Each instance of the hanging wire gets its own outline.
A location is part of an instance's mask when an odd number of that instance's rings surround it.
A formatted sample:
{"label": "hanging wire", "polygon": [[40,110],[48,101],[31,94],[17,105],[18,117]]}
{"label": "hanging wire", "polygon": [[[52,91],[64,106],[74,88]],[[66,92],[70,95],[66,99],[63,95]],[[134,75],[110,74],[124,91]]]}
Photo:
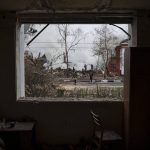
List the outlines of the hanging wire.
{"label": "hanging wire", "polygon": [[116,27],[123,31],[128,37],[128,38],[121,41],[120,44],[127,42],[130,40],[131,40],[131,35],[126,31],[122,28],[121,27],[114,24],[109,24]]}

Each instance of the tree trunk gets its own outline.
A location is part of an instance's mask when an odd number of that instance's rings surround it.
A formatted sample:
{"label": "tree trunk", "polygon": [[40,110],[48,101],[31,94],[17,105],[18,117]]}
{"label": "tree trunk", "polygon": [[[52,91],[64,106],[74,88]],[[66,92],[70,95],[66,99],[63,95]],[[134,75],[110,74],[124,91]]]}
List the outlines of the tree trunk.
{"label": "tree trunk", "polygon": [[66,61],[67,73],[67,77],[69,77],[69,65],[68,56],[68,52],[66,52]]}
{"label": "tree trunk", "polygon": [[106,67],[107,67],[105,63],[104,72],[103,77],[105,80],[107,76],[107,72]]}
{"label": "tree trunk", "polygon": [[69,76],[68,69],[69,67],[68,54],[67,39],[67,28],[66,26],[65,37],[65,47],[66,61],[66,72],[67,78]]}

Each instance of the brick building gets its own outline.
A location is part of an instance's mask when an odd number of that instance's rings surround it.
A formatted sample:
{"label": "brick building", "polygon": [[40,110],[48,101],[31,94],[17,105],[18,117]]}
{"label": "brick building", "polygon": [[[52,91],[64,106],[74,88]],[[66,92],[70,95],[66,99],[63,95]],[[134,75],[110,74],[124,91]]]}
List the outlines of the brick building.
{"label": "brick building", "polygon": [[118,76],[123,75],[124,69],[123,71],[124,65],[123,66],[124,62],[124,58],[123,60],[124,54],[124,48],[127,48],[128,46],[128,44],[126,43],[122,43],[122,44],[116,47],[115,50],[115,56],[111,57],[108,64],[107,68],[110,75],[116,75]]}

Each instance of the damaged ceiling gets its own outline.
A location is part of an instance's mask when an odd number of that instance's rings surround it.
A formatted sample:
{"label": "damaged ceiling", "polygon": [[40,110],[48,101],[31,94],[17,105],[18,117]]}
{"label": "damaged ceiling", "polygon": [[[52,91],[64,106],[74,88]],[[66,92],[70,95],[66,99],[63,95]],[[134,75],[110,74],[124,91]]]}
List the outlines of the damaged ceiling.
{"label": "damaged ceiling", "polygon": [[112,10],[116,9],[119,10],[124,9],[128,10],[137,9],[150,9],[149,0],[3,0],[5,1],[0,1],[0,10],[3,11],[17,11],[36,10],[47,10],[45,9],[56,11],[68,11],[72,10],[77,11],[81,10],[84,11],[93,11],[108,10]]}

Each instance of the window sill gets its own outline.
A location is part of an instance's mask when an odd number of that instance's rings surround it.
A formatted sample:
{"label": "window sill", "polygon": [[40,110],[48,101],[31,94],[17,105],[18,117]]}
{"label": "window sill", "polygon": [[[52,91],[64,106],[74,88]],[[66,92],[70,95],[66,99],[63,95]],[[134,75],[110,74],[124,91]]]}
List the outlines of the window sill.
{"label": "window sill", "polygon": [[123,99],[111,98],[93,98],[95,99],[91,98],[64,98],[66,97],[62,98],[45,98],[41,97],[37,98],[31,97],[20,97],[22,98],[18,98],[17,101],[18,102],[24,102],[39,103],[43,103],[58,102],[90,102],[88,103],[97,102],[123,102]]}

